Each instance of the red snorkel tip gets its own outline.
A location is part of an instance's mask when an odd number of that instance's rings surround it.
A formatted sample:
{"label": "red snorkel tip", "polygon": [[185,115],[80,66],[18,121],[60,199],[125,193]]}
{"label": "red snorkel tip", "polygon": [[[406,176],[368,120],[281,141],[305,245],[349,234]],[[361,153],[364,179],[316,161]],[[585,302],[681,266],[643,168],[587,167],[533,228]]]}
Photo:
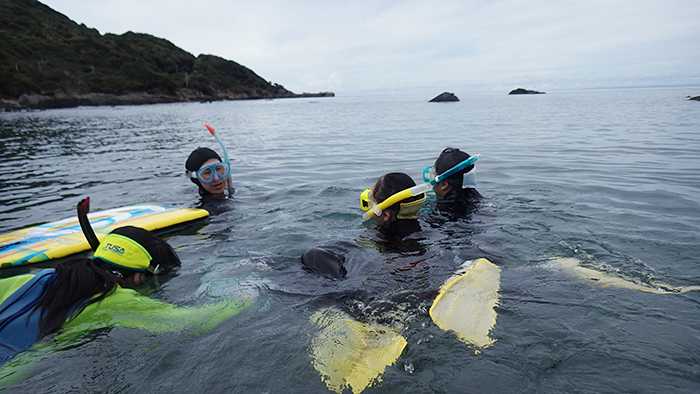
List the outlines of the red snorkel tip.
{"label": "red snorkel tip", "polygon": [[90,199],[91,198],[87,197],[86,198],[80,201],[77,207],[79,216],[80,215],[87,215],[90,209]]}
{"label": "red snorkel tip", "polygon": [[205,125],[206,127],[212,135],[215,135],[215,131],[214,130],[210,125],[206,124]]}

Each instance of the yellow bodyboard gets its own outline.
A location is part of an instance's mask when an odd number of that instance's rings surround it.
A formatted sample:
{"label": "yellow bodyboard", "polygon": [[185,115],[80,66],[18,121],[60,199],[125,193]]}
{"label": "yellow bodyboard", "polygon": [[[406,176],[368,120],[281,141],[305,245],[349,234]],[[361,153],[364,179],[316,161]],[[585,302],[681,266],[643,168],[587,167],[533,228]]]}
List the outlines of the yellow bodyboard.
{"label": "yellow bodyboard", "polygon": [[[35,263],[64,257],[90,250],[90,246],[83,233],[76,215],[75,217],[20,230],[0,236],[0,267],[9,267]],[[116,228],[128,225],[140,227],[150,231],[161,229],[207,217],[208,211],[201,209],[172,208],[154,205],[135,205],[87,214],[98,239],[102,239],[110,232]]]}

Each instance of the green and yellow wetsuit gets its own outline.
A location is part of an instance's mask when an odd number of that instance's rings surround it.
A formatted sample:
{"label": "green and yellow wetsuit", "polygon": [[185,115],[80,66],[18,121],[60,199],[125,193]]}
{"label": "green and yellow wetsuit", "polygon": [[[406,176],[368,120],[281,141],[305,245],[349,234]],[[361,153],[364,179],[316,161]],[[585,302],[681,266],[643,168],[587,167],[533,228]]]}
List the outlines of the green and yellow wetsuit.
{"label": "green and yellow wetsuit", "polygon": [[[64,323],[52,341],[41,341],[0,369],[0,386],[10,383],[5,380],[12,375],[24,375],[28,373],[24,367],[21,372],[16,369],[30,362],[27,358],[37,361],[53,351],[69,346],[89,332],[94,330],[118,326],[146,330],[153,333],[182,331],[188,329],[195,335],[212,328],[251,305],[250,301],[226,300],[198,307],[182,307],[160,301],[141,295],[135,291],[117,286],[114,292],[103,300],[89,305],[74,318]],[[33,273],[0,280],[0,304],[34,277]],[[21,376],[13,376],[12,381],[16,381]]]}

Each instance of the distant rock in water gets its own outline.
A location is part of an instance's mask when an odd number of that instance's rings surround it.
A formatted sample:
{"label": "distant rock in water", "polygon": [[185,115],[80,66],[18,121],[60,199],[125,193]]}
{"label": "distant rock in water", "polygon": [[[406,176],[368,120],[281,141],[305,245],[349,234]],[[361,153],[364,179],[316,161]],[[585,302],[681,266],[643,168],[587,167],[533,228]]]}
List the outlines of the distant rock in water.
{"label": "distant rock in water", "polygon": [[527,90],[522,88],[518,88],[514,90],[513,90],[509,93],[510,95],[521,94],[545,94],[545,92],[540,92],[532,90]]}
{"label": "distant rock in water", "polygon": [[430,102],[458,102],[459,100],[453,93],[445,92],[443,92],[443,93],[430,100]]}
{"label": "distant rock in water", "polygon": [[689,100],[693,100],[700,101],[700,96],[697,96],[689,98]]}

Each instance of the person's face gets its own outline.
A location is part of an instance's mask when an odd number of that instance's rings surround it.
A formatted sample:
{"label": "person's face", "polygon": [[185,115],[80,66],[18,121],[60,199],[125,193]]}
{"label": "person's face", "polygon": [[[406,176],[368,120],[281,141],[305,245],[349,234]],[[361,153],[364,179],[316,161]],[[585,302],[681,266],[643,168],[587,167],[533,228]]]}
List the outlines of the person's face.
{"label": "person's face", "polygon": [[[433,186],[433,190],[437,197],[443,198],[451,189],[451,187],[447,182],[441,181],[440,181]],[[435,164],[436,166],[437,160],[434,164],[433,169],[436,169]]]}
{"label": "person's face", "polygon": [[[227,179],[223,178],[217,177],[217,179],[209,183],[200,182],[200,185],[208,192],[212,194],[223,194],[226,187],[226,183]],[[221,161],[215,158],[209,160],[202,164],[200,169],[204,167],[215,163],[219,163]]]}
{"label": "person's face", "polygon": [[446,182],[442,181],[437,183],[433,186],[433,190],[437,197],[443,198],[451,189],[451,186]]}

